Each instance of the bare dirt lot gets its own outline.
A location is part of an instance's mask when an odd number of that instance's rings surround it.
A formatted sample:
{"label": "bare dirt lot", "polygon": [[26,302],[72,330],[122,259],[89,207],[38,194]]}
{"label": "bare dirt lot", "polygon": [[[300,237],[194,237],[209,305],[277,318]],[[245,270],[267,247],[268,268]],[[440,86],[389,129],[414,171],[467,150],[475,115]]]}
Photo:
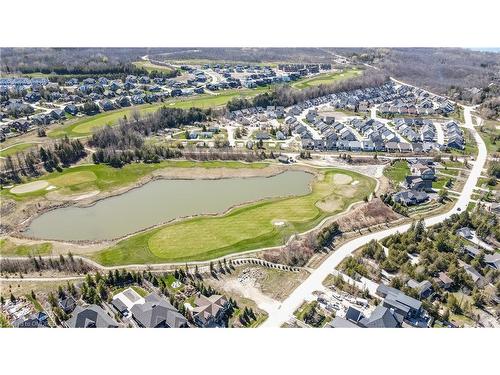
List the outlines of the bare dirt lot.
{"label": "bare dirt lot", "polygon": [[211,278],[206,281],[221,290],[225,290],[239,295],[254,301],[258,307],[265,311],[270,307],[274,306],[287,297],[307,276],[307,271],[295,272],[283,271],[260,266],[239,266],[230,274],[223,275],[218,280]]}
{"label": "bare dirt lot", "polygon": [[376,198],[369,202],[360,205],[347,214],[340,217],[337,221],[342,231],[350,231],[354,229],[358,229],[372,226],[373,225],[379,224],[396,220],[402,217],[387,206],[378,198]]}

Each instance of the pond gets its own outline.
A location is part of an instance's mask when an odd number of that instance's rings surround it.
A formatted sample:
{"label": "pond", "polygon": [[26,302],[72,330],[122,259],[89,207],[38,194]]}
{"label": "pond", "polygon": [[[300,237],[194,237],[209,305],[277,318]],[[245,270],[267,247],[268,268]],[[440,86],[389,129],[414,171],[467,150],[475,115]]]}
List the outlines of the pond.
{"label": "pond", "polygon": [[89,207],[69,207],[56,209],[43,214],[33,220],[24,233],[28,236],[41,239],[66,240],[104,240],[117,238],[173,219],[204,214],[220,214],[234,206],[267,198],[290,196],[308,194],[313,175],[302,171],[288,171],[271,177],[232,178],[213,180],[156,180],[118,196],[106,198]]}

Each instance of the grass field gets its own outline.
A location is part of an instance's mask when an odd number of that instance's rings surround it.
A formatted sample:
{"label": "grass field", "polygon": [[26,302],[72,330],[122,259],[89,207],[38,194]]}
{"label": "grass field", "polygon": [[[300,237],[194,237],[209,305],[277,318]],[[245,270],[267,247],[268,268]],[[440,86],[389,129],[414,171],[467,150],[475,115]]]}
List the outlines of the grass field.
{"label": "grass field", "polygon": [[20,143],[0,150],[0,157],[5,157],[11,155],[13,155],[17,153],[28,149],[36,145],[36,143]]}
{"label": "grass field", "polygon": [[215,95],[205,94],[193,97],[177,98],[169,98],[163,102],[151,104],[147,104],[119,109],[114,111],[104,112],[91,117],[87,117],[73,121],[69,124],[51,130],[47,135],[52,138],[60,138],[66,135],[73,138],[88,136],[97,128],[107,125],[114,125],[125,116],[130,117],[133,111],[138,110],[142,115],[151,113],[163,106],[174,108],[188,109],[192,107],[203,108],[210,108],[222,106],[226,104],[232,99],[239,96],[247,97],[254,96],[267,90],[269,88],[263,87],[255,89],[229,90],[221,92]]}
{"label": "grass field", "polygon": [[30,245],[17,245],[6,239],[2,239],[0,242],[0,255],[5,256],[29,256],[50,255],[52,251],[52,243],[46,243]]}
{"label": "grass field", "polygon": [[[104,164],[94,165],[84,165],[65,169],[61,172],[53,172],[40,178],[30,180],[30,182],[34,181],[45,180],[51,185],[56,187],[61,194],[70,194],[83,193],[96,190],[103,191],[108,191],[131,184],[137,181],[141,178],[158,169],[167,168],[189,168],[193,167],[212,168],[226,167],[227,168],[265,168],[269,163],[245,163],[234,161],[213,161],[201,162],[182,160],[170,160],[152,164],[138,163],[128,164],[121,168],[114,168]],[[2,195],[8,196],[19,199],[28,198],[44,195],[49,192],[43,189],[29,193],[15,195],[5,190],[0,191]]]}
{"label": "grass field", "polygon": [[349,79],[361,74],[361,70],[357,69],[351,69],[341,72],[336,72],[324,73],[310,77],[298,80],[290,85],[293,87],[299,89],[303,89],[316,86],[323,84],[330,84],[336,81],[342,80]]}
{"label": "grass field", "polygon": [[149,73],[153,72],[154,71],[165,73],[169,73],[173,71],[173,69],[169,67],[160,65],[157,65],[149,61],[142,60],[142,61],[133,62],[133,65],[137,67],[138,68],[143,68]]}
{"label": "grass field", "polygon": [[492,153],[500,152],[500,122],[490,120],[486,120],[481,127],[477,128],[481,137],[485,143],[489,154],[494,154]]}
{"label": "grass field", "polygon": [[408,167],[408,163],[404,160],[397,160],[393,165],[387,166],[384,170],[383,174],[388,178],[396,185],[405,180],[405,177],[410,174],[410,168]]}
{"label": "grass field", "polygon": [[[207,260],[243,251],[279,245],[293,233],[301,233],[313,227],[326,217],[343,211],[352,203],[361,200],[375,189],[375,180],[355,172],[333,169],[321,172],[321,177],[314,180],[311,193],[295,197],[265,200],[237,208],[222,216],[214,217],[203,216],[178,222],[135,235],[119,242],[115,245],[96,254],[93,259],[104,265],[171,262],[182,262],[198,260]],[[335,183],[334,176],[338,174],[344,174],[359,182],[355,185]],[[277,227],[272,223],[276,220],[283,221],[287,224],[282,227]]]}

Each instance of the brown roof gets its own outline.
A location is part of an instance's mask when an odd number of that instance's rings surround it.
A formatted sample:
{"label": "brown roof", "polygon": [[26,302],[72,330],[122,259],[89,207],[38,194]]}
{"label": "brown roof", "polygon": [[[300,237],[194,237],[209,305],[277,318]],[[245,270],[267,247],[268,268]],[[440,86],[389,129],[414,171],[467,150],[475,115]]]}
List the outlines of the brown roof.
{"label": "brown roof", "polygon": [[220,295],[214,295],[207,297],[203,295],[199,295],[194,302],[196,306],[193,310],[193,316],[201,316],[205,318],[209,318],[210,316],[214,316],[224,307],[227,302],[227,300],[224,296]]}
{"label": "brown roof", "polygon": [[439,280],[443,282],[445,284],[449,284],[453,283],[453,280],[444,272],[440,272],[438,276]]}

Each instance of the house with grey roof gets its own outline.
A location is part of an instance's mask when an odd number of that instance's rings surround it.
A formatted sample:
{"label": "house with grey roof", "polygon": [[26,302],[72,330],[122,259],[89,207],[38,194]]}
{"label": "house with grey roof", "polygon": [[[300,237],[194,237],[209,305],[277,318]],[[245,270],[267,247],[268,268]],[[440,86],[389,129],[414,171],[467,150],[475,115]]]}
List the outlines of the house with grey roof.
{"label": "house with grey roof", "polygon": [[180,328],[187,327],[187,319],[174,307],[166,300],[155,293],[152,293],[145,297],[144,298],[144,303],[135,303],[130,309],[133,319],[137,322],[139,326],[147,328]]}
{"label": "house with grey roof", "polygon": [[382,305],[378,305],[368,318],[364,317],[359,321],[359,325],[366,328],[396,328],[400,327],[405,317],[393,308],[389,308]]}
{"label": "house with grey roof", "polygon": [[484,263],[488,266],[494,269],[499,270],[500,268],[500,253],[495,253],[493,254],[486,254],[484,257]]}
{"label": "house with grey roof", "polygon": [[480,288],[486,285],[486,281],[482,275],[472,266],[464,263],[463,267],[465,271],[471,278],[474,284]]}
{"label": "house with grey roof", "polygon": [[424,281],[418,282],[414,279],[410,279],[406,282],[407,286],[413,289],[417,292],[420,299],[425,299],[429,297],[433,294],[433,290],[431,282],[427,280],[422,280]]}
{"label": "house with grey roof", "polygon": [[402,315],[404,319],[417,318],[422,314],[422,302],[419,301],[405,294],[401,291],[392,287],[380,284],[375,293],[384,299],[382,305],[388,308],[394,309],[397,313]]}
{"label": "house with grey roof", "polygon": [[71,317],[66,323],[69,328],[115,328],[119,325],[110,317],[106,313],[100,306],[94,304],[87,307],[78,306],[75,308]]}

